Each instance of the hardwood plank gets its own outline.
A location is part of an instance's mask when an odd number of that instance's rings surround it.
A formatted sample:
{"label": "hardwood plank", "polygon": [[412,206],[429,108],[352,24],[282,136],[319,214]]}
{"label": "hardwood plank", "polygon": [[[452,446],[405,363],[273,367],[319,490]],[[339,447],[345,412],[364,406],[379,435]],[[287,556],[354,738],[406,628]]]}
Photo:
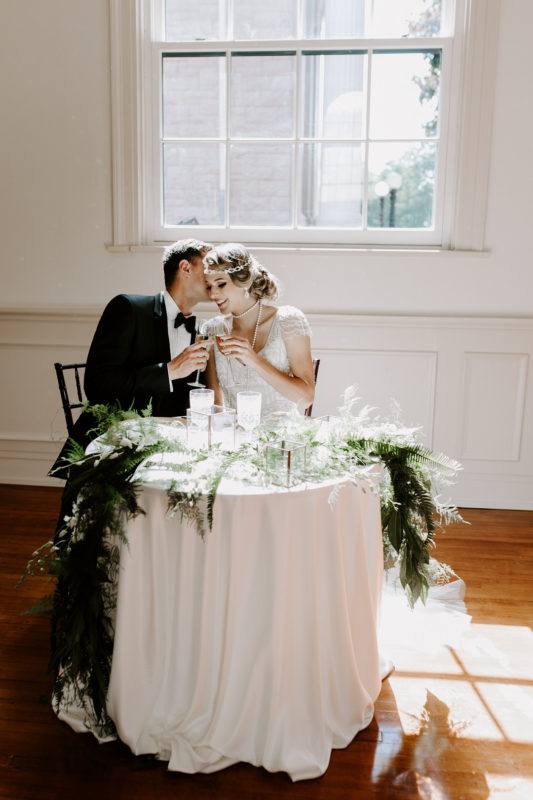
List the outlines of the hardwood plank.
{"label": "hardwood plank", "polygon": [[287,776],[240,764],[213,775],[187,775],[167,772],[165,764],[149,758],[135,758],[120,741],[100,746],[90,734],[78,735],[56,718],[48,703],[52,679],[46,673],[49,631],[47,617],[19,615],[35,600],[51,589],[47,579],[29,579],[21,588],[14,587],[32,551],[53,535],[60,499],[60,489],[44,487],[0,486],[0,800],[55,800],[59,797],[148,799],[185,797],[245,800],[286,797],[308,800],[374,798],[445,798],[527,800],[533,796],[533,722],[527,710],[533,706],[533,658],[528,657],[532,648],[533,596],[530,577],[533,571],[533,512],[463,509],[470,526],[452,526],[439,539],[434,555],[452,566],[467,584],[466,603],[473,622],[460,646],[433,651],[401,649],[395,654],[396,670],[383,684],[372,723],[343,750],[333,751],[329,768],[322,778],[293,784]]}

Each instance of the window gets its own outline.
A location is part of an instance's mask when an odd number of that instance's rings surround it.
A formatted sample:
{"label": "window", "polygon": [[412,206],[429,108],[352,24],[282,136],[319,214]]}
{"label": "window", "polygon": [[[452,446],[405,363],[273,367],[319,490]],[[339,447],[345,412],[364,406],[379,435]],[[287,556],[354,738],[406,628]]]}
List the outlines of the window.
{"label": "window", "polygon": [[[137,0],[134,18],[121,0],[112,0],[112,20],[123,50],[115,46],[116,66],[124,69],[126,29],[135,25],[136,87],[136,132],[127,132],[137,152],[128,152],[133,178],[126,178],[127,162],[119,163],[115,221],[134,231],[138,243],[165,242],[190,235],[215,241],[237,240],[249,243],[368,245],[453,245],[460,182],[457,167],[461,146],[459,113],[462,96],[458,89],[465,61],[465,17],[463,3],[450,0],[269,0],[165,0]],[[115,83],[114,117],[125,134],[123,82]],[[115,148],[123,149],[115,134]]]}

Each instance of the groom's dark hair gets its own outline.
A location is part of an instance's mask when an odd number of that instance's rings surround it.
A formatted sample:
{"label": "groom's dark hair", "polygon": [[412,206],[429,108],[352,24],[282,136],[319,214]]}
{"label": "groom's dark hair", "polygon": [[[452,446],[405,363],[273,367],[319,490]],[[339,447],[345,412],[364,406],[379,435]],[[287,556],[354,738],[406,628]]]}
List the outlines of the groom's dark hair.
{"label": "groom's dark hair", "polygon": [[178,241],[166,248],[163,257],[163,263],[165,283],[165,287],[168,289],[174,281],[179,265],[180,261],[184,259],[190,262],[197,257],[203,257],[208,251],[212,249],[212,245],[202,241],[193,239],[185,239]]}

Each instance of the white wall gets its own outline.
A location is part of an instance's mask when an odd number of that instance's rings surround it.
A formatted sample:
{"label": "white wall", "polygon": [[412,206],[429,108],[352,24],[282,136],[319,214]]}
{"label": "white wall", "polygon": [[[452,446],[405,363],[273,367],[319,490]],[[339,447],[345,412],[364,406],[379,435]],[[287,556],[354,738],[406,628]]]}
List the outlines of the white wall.
{"label": "white wall", "polygon": [[[109,39],[107,0],[0,0],[2,27],[0,52],[2,129],[1,186],[2,295],[0,301],[0,363],[4,387],[0,416],[0,480],[44,481],[47,459],[58,447],[50,441],[50,427],[58,406],[51,363],[67,354],[84,357],[100,309],[117,291],[148,293],[161,288],[160,253],[110,253],[104,246],[111,241],[111,185]],[[350,341],[350,353],[391,347],[390,340],[374,341],[378,325],[390,331],[391,316],[411,331],[401,347],[437,353],[435,370],[436,402],[447,405],[439,370],[443,360],[455,358],[454,386],[459,386],[471,364],[464,352],[516,353],[528,356],[532,347],[533,269],[529,237],[533,218],[533,172],[529,144],[533,121],[531,94],[530,31],[533,27],[533,5],[526,0],[502,1],[487,229],[487,254],[470,255],[447,253],[401,255],[355,252],[258,251],[257,255],[282,279],[285,300],[321,317],[314,345],[326,356],[333,346],[320,326],[322,318],[345,325],[338,334]],[[506,413],[523,399],[520,421],[521,449],[508,475],[525,485],[531,476],[531,357],[510,367],[515,385],[503,388],[502,403],[491,406],[493,413]],[[450,339],[435,341],[434,326],[445,317],[462,317],[448,331],[474,331],[473,338],[464,333],[462,349],[449,350]],[[473,466],[471,474],[500,476],[510,444],[503,440],[501,453]],[[432,423],[459,452],[465,443],[456,439],[457,419],[445,411]],[[354,362],[346,359],[343,371],[366,392]],[[471,503],[491,505],[490,492],[470,497]],[[510,495],[499,504],[532,507]],[[33,392],[36,377],[42,389],[36,399]],[[421,326],[415,321],[419,315],[429,322]],[[398,395],[398,386],[390,385],[390,395]]]}

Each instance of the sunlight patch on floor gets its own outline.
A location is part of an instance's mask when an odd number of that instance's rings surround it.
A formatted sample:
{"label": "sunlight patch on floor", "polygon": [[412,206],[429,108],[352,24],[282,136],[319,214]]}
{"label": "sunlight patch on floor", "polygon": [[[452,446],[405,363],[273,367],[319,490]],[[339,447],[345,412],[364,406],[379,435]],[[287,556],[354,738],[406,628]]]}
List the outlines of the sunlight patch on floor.
{"label": "sunlight patch on floor", "polygon": [[397,648],[393,655],[396,671],[389,680],[396,698],[404,733],[416,734],[422,729],[427,690],[431,692],[449,709],[448,725],[455,735],[472,739],[499,740],[527,744],[533,744],[533,633],[529,627],[500,625],[470,624],[463,632],[453,647],[443,646],[427,650],[422,639]]}
{"label": "sunlight patch on floor", "polygon": [[476,684],[481,696],[502,729],[508,741],[527,744],[533,744],[533,686],[523,686],[495,683],[484,683],[480,681]]}
{"label": "sunlight patch on floor", "polygon": [[531,800],[533,797],[533,779],[529,779],[510,775],[503,775],[486,772],[485,777],[486,783],[490,793],[488,797],[492,800]]}
{"label": "sunlight patch on floor", "polygon": [[457,649],[464,667],[469,674],[494,678],[502,677],[533,681],[533,632],[529,627],[521,626],[477,624],[471,624],[469,629],[463,636]]}
{"label": "sunlight patch on floor", "polygon": [[386,651],[386,655],[391,659],[397,672],[402,672],[438,675],[455,675],[459,676],[463,674],[463,670],[454,657],[448,646],[442,645],[438,647],[423,649],[423,645],[418,639],[418,643],[407,643],[390,648]]}
{"label": "sunlight patch on floor", "polygon": [[[477,624],[471,623],[464,628],[454,641],[435,643],[435,635],[429,644],[421,629],[417,635],[400,637],[386,649],[385,655],[392,660],[397,671],[413,673],[443,675],[463,675],[468,673],[477,677],[515,679],[533,682],[533,632],[529,627],[518,626]],[[443,634],[444,641],[447,635]]]}
{"label": "sunlight patch on floor", "polygon": [[389,680],[395,698],[403,732],[407,735],[419,735],[428,725],[426,706],[428,692],[435,696],[441,704],[437,712],[430,721],[432,726],[441,730],[443,736],[451,735],[458,738],[478,739],[500,741],[505,738],[502,731],[468,681],[449,680],[429,677],[405,677],[393,674]]}

